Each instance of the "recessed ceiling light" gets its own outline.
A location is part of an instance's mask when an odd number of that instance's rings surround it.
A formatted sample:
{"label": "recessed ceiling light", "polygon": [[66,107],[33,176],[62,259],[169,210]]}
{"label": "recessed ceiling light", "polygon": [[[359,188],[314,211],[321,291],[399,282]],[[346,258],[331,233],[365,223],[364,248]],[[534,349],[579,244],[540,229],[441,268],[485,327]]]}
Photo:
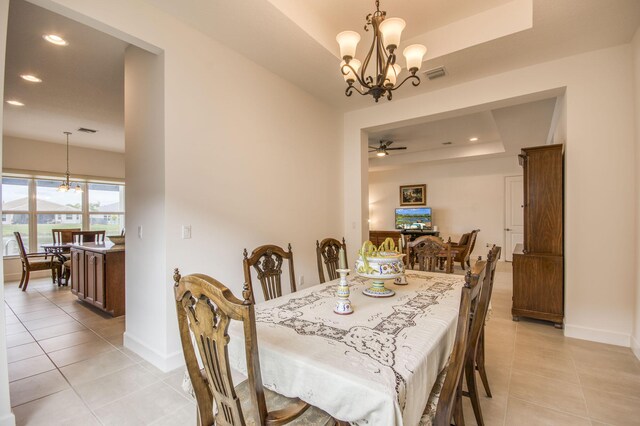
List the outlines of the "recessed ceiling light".
{"label": "recessed ceiling light", "polygon": [[34,75],[24,74],[25,75],[21,75],[21,78],[27,81],[31,82],[38,83],[42,82],[42,80]]}
{"label": "recessed ceiling light", "polygon": [[21,102],[16,100],[7,100],[6,102],[11,105],[16,106],[24,106],[24,103]]}
{"label": "recessed ceiling light", "polygon": [[473,142],[478,141],[478,137],[473,137],[468,140],[471,142]]}
{"label": "recessed ceiling light", "polygon": [[44,39],[49,42],[56,45],[64,46],[68,44],[66,40],[59,36],[54,34],[48,34],[43,36]]}

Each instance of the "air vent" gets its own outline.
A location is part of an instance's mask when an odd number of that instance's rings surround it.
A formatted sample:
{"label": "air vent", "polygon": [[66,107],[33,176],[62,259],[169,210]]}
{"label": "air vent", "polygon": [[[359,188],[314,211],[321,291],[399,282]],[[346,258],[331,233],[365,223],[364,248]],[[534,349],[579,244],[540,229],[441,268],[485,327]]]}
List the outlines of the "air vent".
{"label": "air vent", "polygon": [[448,142],[444,142],[441,144],[446,145],[452,145],[452,142],[450,141],[446,141]]}
{"label": "air vent", "polygon": [[87,133],[93,134],[97,132],[97,130],[86,128],[80,127],[82,128],[78,128],[77,131]]}
{"label": "air vent", "polygon": [[443,65],[440,67],[435,68],[425,71],[424,73],[429,80],[433,80],[438,78],[443,77],[446,75],[446,70]]}

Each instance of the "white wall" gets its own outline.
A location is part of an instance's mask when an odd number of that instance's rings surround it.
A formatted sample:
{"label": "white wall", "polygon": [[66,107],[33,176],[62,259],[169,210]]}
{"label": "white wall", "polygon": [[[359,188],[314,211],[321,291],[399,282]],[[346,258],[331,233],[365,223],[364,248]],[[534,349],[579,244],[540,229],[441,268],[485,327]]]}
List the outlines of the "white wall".
{"label": "white wall", "polygon": [[635,148],[636,162],[636,199],[637,203],[636,208],[636,255],[635,259],[636,271],[636,287],[635,310],[635,319],[633,332],[631,346],[636,356],[640,359],[640,27],[636,32],[632,44],[634,63],[635,101],[635,116],[636,134],[635,138],[636,142]]}
{"label": "white wall", "polygon": [[[3,170],[34,172],[45,174],[64,175],[66,168],[66,149],[65,145],[8,136],[4,136],[2,148],[3,154],[3,160],[2,164]],[[85,177],[123,180],[125,176],[124,154],[115,152],[80,147],[70,146],[69,153],[70,170],[72,177]]]}
{"label": "white wall", "polygon": [[369,210],[370,230],[393,230],[395,226],[395,208],[399,207],[399,186],[409,184],[427,184],[427,206],[432,208],[433,224],[438,226],[441,235],[445,240],[449,237],[454,241],[458,241],[462,234],[478,228],[481,230],[472,257],[486,256],[486,243],[497,244],[504,247],[505,176],[523,175],[516,156],[509,157],[468,160],[442,163],[427,163],[408,165],[400,169],[375,172],[369,172]]}
{"label": "white wall", "polygon": [[[346,114],[344,133],[345,177],[344,181],[345,227],[348,239],[355,240],[365,238],[366,211],[362,207],[367,191],[361,192],[362,183],[367,180],[367,168],[357,169],[366,153],[366,145],[362,138],[362,129],[469,107],[544,91],[566,87],[565,222],[565,335],[620,345],[629,346],[635,309],[634,295],[636,278],[634,238],[636,207],[634,186],[629,179],[635,172],[634,152],[635,148],[633,68],[631,45],[621,46],[586,53],[499,74],[409,98],[378,105]],[[598,217],[588,213],[598,208]]]}
{"label": "white wall", "polygon": [[[15,425],[15,418],[11,411],[8,380],[8,363],[6,342],[5,303],[0,303],[0,426],[11,426]],[[5,56],[9,0],[0,0],[0,82],[4,82]],[[0,83],[0,99],[4,99],[4,85]],[[0,288],[0,300],[4,301],[4,284]],[[4,102],[0,103],[0,116],[2,118]],[[0,276],[2,276],[3,270],[3,266],[0,262]],[[0,145],[2,142],[2,132],[0,132]],[[0,164],[2,159],[2,154],[0,154]],[[3,226],[0,222],[0,232]]]}
{"label": "white wall", "polygon": [[[167,328],[161,325],[166,323],[167,291],[164,285],[166,253],[165,244],[165,164],[163,115],[165,110],[164,99],[164,55],[156,55],[130,45],[125,51],[125,111],[126,171],[128,178],[125,204],[127,208],[126,227],[129,231],[126,249],[126,331],[124,335],[125,345],[142,354],[153,363],[162,365],[167,348]],[[156,342],[156,346],[149,345],[149,341]]]}
{"label": "white wall", "polygon": [[[166,249],[165,261],[157,264],[127,263],[127,275],[132,268],[154,275],[160,269],[162,278],[150,285],[144,285],[153,300],[164,300],[165,304],[157,309],[148,306],[134,315],[149,314],[154,325],[131,335],[128,324],[127,336],[136,338],[138,344],[134,349],[163,369],[171,368],[182,362],[175,318],[175,305],[171,298],[172,268],[178,266],[184,274],[198,272],[210,274],[228,285],[237,296],[242,288],[242,249],[268,243],[293,245],[297,275],[304,275],[306,284],[316,283],[315,240],[328,236],[342,236],[341,149],[341,115],[305,92],[170,16],[141,1],[107,2],[96,0],[38,0],[39,4],[116,34],[126,34],[164,51],[164,148],[165,168],[164,185],[165,219],[163,228],[145,228],[144,233],[162,235]],[[133,207],[127,203],[127,227],[130,233],[140,225],[133,217],[144,217],[150,206]],[[180,240],[180,226],[192,224],[193,239]],[[128,243],[127,257],[145,255]],[[127,300],[133,296],[128,290],[141,283],[127,280]],[[127,167],[127,186],[135,185]]]}

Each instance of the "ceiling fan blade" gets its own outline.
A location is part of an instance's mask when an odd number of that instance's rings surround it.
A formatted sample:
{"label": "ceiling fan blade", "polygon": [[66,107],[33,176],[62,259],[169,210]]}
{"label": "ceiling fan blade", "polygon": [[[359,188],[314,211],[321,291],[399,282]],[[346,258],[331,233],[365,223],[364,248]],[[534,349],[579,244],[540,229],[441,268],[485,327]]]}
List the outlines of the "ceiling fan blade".
{"label": "ceiling fan blade", "polygon": [[377,147],[376,149],[372,149],[368,151],[369,153],[373,152],[377,152],[378,151]]}
{"label": "ceiling fan blade", "polygon": [[396,147],[392,148],[385,148],[388,150],[404,150],[408,148],[406,147]]}

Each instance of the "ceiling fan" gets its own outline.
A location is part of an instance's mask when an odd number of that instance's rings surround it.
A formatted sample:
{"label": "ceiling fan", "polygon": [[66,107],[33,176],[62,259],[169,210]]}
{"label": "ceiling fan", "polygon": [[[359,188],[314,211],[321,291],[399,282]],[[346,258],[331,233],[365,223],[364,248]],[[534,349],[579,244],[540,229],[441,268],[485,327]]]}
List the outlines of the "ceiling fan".
{"label": "ceiling fan", "polygon": [[380,140],[378,147],[373,146],[369,146],[370,149],[369,152],[376,152],[377,157],[383,157],[389,155],[388,150],[406,150],[408,147],[396,147],[390,148],[390,145],[394,143],[393,141],[389,140]]}

